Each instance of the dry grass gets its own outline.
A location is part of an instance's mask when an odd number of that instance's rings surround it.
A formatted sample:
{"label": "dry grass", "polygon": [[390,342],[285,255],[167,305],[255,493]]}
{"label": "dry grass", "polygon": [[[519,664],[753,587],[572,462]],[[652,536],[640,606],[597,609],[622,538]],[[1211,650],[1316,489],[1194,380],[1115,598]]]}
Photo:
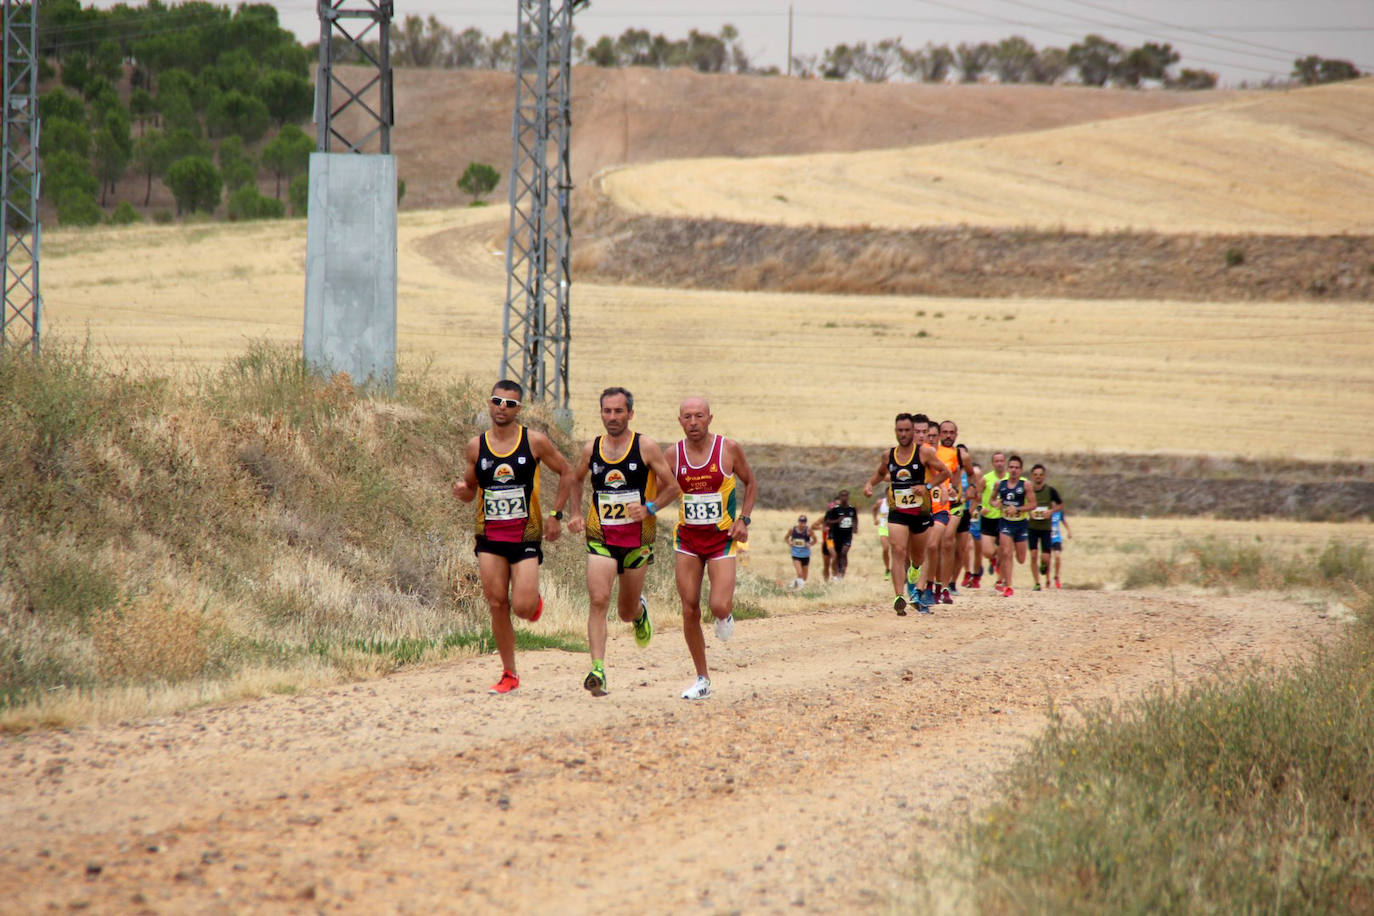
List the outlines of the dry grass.
{"label": "dry grass", "polygon": [[899,228],[955,224],[1099,231],[1124,229],[1181,232],[1361,234],[1374,230],[1374,217],[1349,202],[1374,197],[1374,137],[1366,126],[1374,114],[1374,79],[1358,81],[1044,131],[896,150],[747,159],[716,158],[653,163],[614,171],[600,179],[613,200],[627,212],[714,218],[801,226],[821,224]]}

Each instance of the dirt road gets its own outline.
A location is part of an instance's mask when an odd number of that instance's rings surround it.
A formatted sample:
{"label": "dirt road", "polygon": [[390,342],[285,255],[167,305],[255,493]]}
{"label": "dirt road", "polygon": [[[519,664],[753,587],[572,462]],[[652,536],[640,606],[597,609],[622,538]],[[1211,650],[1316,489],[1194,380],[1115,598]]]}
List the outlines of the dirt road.
{"label": "dirt road", "polygon": [[740,622],[729,645],[707,640],[716,694],[699,704],[676,699],[691,674],[680,632],[662,612],[659,634],[645,651],[616,626],[607,658],[612,694],[593,700],[580,689],[584,657],[554,650],[521,657],[523,688],[507,698],[485,693],[497,666],[491,657],[449,663],[332,690],[194,711],[161,720],[0,739],[0,899],[9,913],[81,907],[97,912],[438,912],[474,907],[513,912],[846,911],[886,907],[904,892],[912,852],[936,850],[962,814],[987,799],[992,777],[1043,724],[1047,696],[1061,703],[1133,695],[1148,684],[1191,678],[1246,657],[1290,658],[1339,625],[1311,609],[1274,599],[1059,592],[996,599],[985,591],[927,617],[899,617],[876,607],[834,607],[792,616]]}

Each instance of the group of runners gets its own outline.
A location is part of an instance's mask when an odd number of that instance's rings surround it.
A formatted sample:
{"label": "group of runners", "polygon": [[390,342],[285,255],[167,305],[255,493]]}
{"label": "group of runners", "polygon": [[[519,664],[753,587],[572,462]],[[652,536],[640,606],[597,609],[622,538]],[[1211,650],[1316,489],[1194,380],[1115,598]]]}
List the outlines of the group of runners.
{"label": "group of runners", "polygon": [[[885,578],[893,582],[893,610],[904,617],[911,606],[926,614],[937,604],[950,604],[960,588],[981,588],[985,559],[998,595],[1012,596],[1015,566],[1030,560],[1034,590],[1061,587],[1062,539],[1071,534],[1060,492],[1048,483],[1046,466],[1035,464],[1027,481],[1021,455],[993,452],[990,471],[985,472],[958,440],[958,425],[954,420],[935,421],[922,414],[903,413],[895,417],[896,447],[885,450],[863,492],[872,498],[880,483],[888,484],[872,507],[872,518],[880,539]],[[804,514],[784,535],[794,567],[793,588],[806,584],[813,547],[820,542],[826,580],[844,579],[851,547],[858,530],[858,512],[849,502],[848,490],[840,490],[821,519],[809,525]]]}
{"label": "group of runners", "polygon": [[[587,548],[586,577],[589,600],[588,635],[592,665],[583,685],[593,696],[604,696],[610,689],[605,667],[608,608],[612,586],[618,583],[617,614],[631,626],[638,646],[648,646],[654,632],[643,588],[648,567],[653,561],[658,513],[675,500],[679,502],[674,535],[675,580],[681,604],[684,635],[697,677],[680,695],[689,700],[705,699],[711,691],[700,612],[703,575],[710,583],[709,608],[718,640],[729,641],[734,625],[732,609],[739,544],[746,542],[758,484],[738,443],[710,432],[712,416],[707,399],[692,396],[681,403],[678,418],[684,437],[665,453],[657,442],[629,428],[634,415],[634,396],[623,387],[607,388],[600,396],[600,416],[605,432],[587,443],[573,466],[546,435],[518,423],[524,388],[517,382],[502,379],[493,388],[488,402],[491,428],[467,443],[464,476],[453,485],[454,496],[466,502],[476,501],[474,548],[503,671],[490,692],[503,695],[519,688],[512,616],[537,622],[544,608],[537,581],[543,541],[557,541],[566,515],[570,532],[585,534]],[[539,466],[558,474],[559,486],[549,512],[541,508]],[[584,517],[580,508],[584,485],[590,479],[590,500]]]}
{"label": "group of runners", "polygon": [[[738,442],[710,432],[713,416],[705,397],[682,400],[678,416],[684,437],[665,451],[656,441],[631,429],[635,398],[623,387],[606,388],[598,399],[603,433],[586,444],[572,464],[546,435],[519,423],[523,390],[518,382],[503,379],[493,387],[489,400],[490,429],[468,441],[464,473],[452,489],[457,499],[476,503],[474,548],[503,671],[490,692],[504,695],[518,688],[513,616],[533,623],[544,611],[537,581],[543,542],[558,540],[566,516],[570,532],[585,535],[590,669],[582,684],[595,697],[610,691],[605,665],[608,610],[613,587],[618,585],[616,611],[641,648],[651,643],[653,627],[643,591],[648,567],[653,562],[659,512],[678,501],[673,537],[675,582],[681,606],[684,636],[697,677],[680,695],[687,700],[705,699],[711,692],[701,611],[702,578],[710,581],[709,607],[716,637],[724,643],[732,637],[736,561],[746,540],[759,486]],[[1037,463],[1026,480],[1020,455],[995,452],[986,473],[958,440],[958,424],[903,412],[895,417],[896,446],[885,450],[862,492],[869,498],[884,481],[887,486],[872,512],[883,546],[884,575],[892,582],[894,612],[905,617],[909,606],[927,614],[935,604],[952,602],[960,587],[980,589],[986,559],[999,595],[1011,597],[1016,565],[1030,559],[1035,589],[1060,586],[1061,534],[1071,537],[1060,493],[1046,482],[1046,468]],[[819,531],[826,550],[826,577],[844,578],[860,518],[844,489],[814,524],[803,515],[785,536],[792,555],[797,587],[807,580],[810,552]],[[549,512],[541,508],[540,466],[558,475],[559,484]],[[588,480],[591,493],[585,515],[580,507]]]}

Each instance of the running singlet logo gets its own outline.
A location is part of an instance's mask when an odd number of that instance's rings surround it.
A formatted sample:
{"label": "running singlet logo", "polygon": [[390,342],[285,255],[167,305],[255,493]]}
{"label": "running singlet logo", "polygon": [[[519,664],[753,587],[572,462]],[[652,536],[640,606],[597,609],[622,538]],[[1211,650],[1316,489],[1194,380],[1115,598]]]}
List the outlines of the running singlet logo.
{"label": "running singlet logo", "polygon": [[683,493],[681,497],[684,523],[691,525],[717,526],[724,520],[724,509],[723,494],[719,492],[707,493]]}

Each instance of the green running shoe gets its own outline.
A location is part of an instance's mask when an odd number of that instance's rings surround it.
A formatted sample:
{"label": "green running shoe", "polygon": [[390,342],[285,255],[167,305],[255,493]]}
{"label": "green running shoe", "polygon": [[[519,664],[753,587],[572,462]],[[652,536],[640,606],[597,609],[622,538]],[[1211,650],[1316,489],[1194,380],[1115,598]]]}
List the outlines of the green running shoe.
{"label": "green running shoe", "polygon": [[594,666],[584,680],[584,688],[590,692],[593,697],[598,697],[605,696],[608,692],[607,679],[603,668],[599,666]]}
{"label": "green running shoe", "polygon": [[633,623],[633,630],[636,643],[638,647],[643,648],[650,644],[653,634],[653,627],[649,616],[647,602],[643,596],[640,597],[641,615]]}
{"label": "green running shoe", "polygon": [[907,569],[907,584],[915,585],[919,583],[921,576],[921,566],[911,566],[909,565]]}

